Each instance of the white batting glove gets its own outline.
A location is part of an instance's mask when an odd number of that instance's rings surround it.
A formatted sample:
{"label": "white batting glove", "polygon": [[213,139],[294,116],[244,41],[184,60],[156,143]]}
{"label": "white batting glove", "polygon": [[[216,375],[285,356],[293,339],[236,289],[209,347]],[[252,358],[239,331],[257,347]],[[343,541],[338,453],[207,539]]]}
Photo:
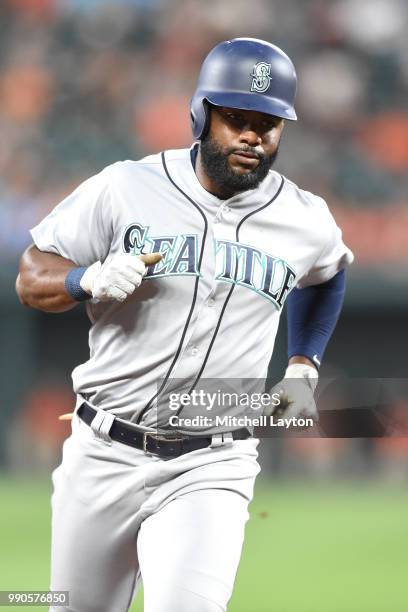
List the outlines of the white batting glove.
{"label": "white batting glove", "polygon": [[317,422],[319,418],[317,408],[314,397],[314,393],[318,382],[318,371],[312,366],[304,364],[292,364],[287,367],[284,379],[274,386],[272,392],[278,394],[280,399],[279,405],[270,407],[267,411],[268,416],[272,415],[281,418],[301,418],[306,417],[311,418]]}
{"label": "white batting glove", "polygon": [[103,264],[99,261],[90,266],[85,272],[81,279],[80,284],[82,288],[94,298],[102,302],[106,301],[115,300],[122,302],[126,300],[140,285],[147,271],[147,266],[157,263],[163,257],[158,253],[139,256],[121,253],[115,255]]}

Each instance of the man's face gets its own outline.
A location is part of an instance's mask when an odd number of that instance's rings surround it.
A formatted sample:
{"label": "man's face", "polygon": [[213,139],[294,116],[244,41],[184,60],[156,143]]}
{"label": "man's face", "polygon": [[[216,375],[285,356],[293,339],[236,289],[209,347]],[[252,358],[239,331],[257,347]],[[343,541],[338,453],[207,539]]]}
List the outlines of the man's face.
{"label": "man's face", "polygon": [[210,128],[200,147],[202,166],[209,179],[220,189],[232,194],[256,188],[266,176],[276,158],[284,121],[280,118],[259,112],[211,106]]}

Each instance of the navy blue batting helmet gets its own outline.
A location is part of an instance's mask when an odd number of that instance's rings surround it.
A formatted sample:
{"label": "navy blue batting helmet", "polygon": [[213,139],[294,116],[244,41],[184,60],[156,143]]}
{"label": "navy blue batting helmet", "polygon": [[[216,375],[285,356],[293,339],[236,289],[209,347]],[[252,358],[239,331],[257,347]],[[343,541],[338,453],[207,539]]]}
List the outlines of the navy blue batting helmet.
{"label": "navy blue batting helmet", "polygon": [[192,128],[195,139],[201,139],[208,129],[208,104],[261,112],[290,120],[297,120],[294,105],[297,79],[295,69],[291,60],[280,48],[268,42],[251,38],[236,38],[231,40],[222,42],[210,51],[202,65],[196,90],[191,101],[191,112]]}

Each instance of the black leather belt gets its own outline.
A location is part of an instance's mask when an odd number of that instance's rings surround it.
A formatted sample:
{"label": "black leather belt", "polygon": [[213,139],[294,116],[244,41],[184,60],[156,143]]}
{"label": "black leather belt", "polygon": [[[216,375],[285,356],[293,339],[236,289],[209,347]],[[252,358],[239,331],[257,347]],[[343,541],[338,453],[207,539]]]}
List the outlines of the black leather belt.
{"label": "black leather belt", "polygon": [[[109,437],[113,440],[120,442],[129,446],[143,450],[146,454],[152,454],[164,458],[168,458],[177,457],[186,453],[203,448],[209,447],[212,441],[212,437],[189,437],[171,433],[164,435],[157,432],[147,432],[139,431],[133,427],[115,418],[109,432]],[[77,412],[78,416],[89,426],[96,415],[97,411],[85,402],[79,408]],[[234,440],[240,440],[249,438],[251,434],[245,427],[231,432],[232,436]]]}

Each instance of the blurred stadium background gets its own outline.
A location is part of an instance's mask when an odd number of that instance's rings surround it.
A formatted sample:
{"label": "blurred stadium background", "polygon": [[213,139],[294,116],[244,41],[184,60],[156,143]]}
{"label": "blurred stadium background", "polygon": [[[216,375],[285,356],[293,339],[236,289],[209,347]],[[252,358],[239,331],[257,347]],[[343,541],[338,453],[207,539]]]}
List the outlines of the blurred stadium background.
{"label": "blurred stadium background", "polygon": [[[160,149],[190,146],[189,103],[201,61],[213,44],[236,35],[264,38],[282,47],[293,59],[299,73],[298,123],[285,128],[277,169],[305,188],[325,197],[357,258],[349,276],[346,305],[321,371],[328,376],[406,377],[408,220],[408,5],[403,0],[80,0],[3,0],[0,4],[0,328],[1,332],[0,461],[0,542],[0,588],[46,588],[48,572],[49,472],[59,462],[61,443],[68,434],[67,426],[57,421],[57,415],[72,410],[70,370],[86,359],[88,323],[82,307],[63,315],[46,315],[20,307],[13,288],[19,256],[30,241],[28,231],[83,179],[119,159],[137,158]],[[407,535],[408,439],[263,441],[261,451],[263,473],[231,611],[321,612],[406,612],[408,596],[402,585],[407,563],[403,540]],[[278,379],[285,364],[285,337],[281,331],[273,359],[272,376]]]}

